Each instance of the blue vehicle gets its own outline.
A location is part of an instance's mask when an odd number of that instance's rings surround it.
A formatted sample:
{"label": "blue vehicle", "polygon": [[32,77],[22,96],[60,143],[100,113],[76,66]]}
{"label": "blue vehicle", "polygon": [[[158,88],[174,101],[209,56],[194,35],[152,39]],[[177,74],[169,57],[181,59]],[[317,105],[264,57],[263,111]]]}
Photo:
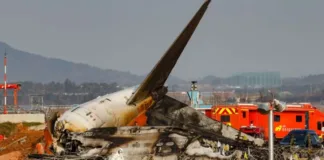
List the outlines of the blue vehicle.
{"label": "blue vehicle", "polygon": [[[308,139],[312,140],[311,141],[311,146],[317,148],[321,148],[322,146],[321,141],[318,137],[318,136],[314,130],[300,129],[302,130],[293,130],[288,133],[279,143],[282,145],[286,146],[291,145],[302,147],[309,147],[309,143]],[[293,141],[292,139],[293,137]],[[308,137],[309,136],[311,137]]]}

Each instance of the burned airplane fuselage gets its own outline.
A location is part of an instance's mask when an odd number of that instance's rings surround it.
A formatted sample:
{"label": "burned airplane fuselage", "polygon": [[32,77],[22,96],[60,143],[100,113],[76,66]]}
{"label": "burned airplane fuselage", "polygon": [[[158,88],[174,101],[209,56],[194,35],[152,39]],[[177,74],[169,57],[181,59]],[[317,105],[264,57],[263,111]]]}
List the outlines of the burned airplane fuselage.
{"label": "burned airplane fuselage", "polygon": [[[184,157],[189,157],[193,158],[197,157],[220,158],[227,159],[233,157],[240,156],[249,146],[254,147],[261,147],[264,143],[263,139],[254,138],[220,122],[214,120],[207,117],[202,113],[168,96],[164,96],[163,99],[154,104],[147,113],[150,126],[146,126],[142,127],[138,126],[109,127],[103,128],[94,128],[84,132],[70,132],[66,131],[61,134],[58,143],[61,144],[63,150],[59,153],[66,156],[73,155],[79,156],[84,158],[98,156],[108,157],[115,156],[122,156],[126,159],[140,159],[152,157],[163,157],[169,159],[181,159]],[[227,157],[221,154],[222,152],[221,148],[225,145],[233,146],[229,152]]]}
{"label": "burned airplane fuselage", "polygon": [[[207,9],[211,0],[205,0],[205,1],[174,42],[139,86],[134,88],[127,89],[103,96],[83,104],[64,113],[59,118],[52,120],[50,127],[54,138],[53,145],[54,151],[57,155],[64,154],[66,155],[75,154],[83,157],[99,155],[112,155],[117,156],[123,153],[133,159],[137,156],[141,157],[148,156],[176,158],[183,155],[196,156],[219,157],[219,153],[213,152],[218,140],[223,143],[227,144],[231,141],[233,145],[237,145],[236,140],[242,140],[244,137],[255,145],[262,145],[263,141],[251,137],[219,122],[207,118],[201,113],[191,108],[180,102],[165,95],[167,90],[164,84]],[[156,127],[125,127],[133,124],[135,118],[149,110],[149,124]],[[166,125],[170,127],[157,127]],[[175,126],[182,129],[174,129]]]}
{"label": "burned airplane fuselage", "polygon": [[[58,139],[59,142],[62,133],[66,132],[83,132],[95,128],[125,126],[133,125],[134,119],[144,113],[156,102],[163,98],[167,91],[166,87],[164,85],[176,63],[193,34],[206,11],[211,0],[205,0],[205,1],[179,35],[160,59],[142,82],[141,84],[136,87],[127,89],[103,96],[83,104],[73,109],[66,112],[60,117],[55,120],[53,120],[50,128],[54,138]],[[54,146],[59,153],[62,148],[58,142]],[[58,140],[54,140],[55,143]]]}

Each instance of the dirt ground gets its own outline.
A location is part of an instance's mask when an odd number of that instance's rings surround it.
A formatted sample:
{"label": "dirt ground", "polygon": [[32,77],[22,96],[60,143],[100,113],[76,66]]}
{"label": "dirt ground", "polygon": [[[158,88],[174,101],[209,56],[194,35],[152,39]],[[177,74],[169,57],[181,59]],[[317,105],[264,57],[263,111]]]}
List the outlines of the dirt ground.
{"label": "dirt ground", "polygon": [[18,124],[16,132],[11,134],[8,138],[2,141],[0,141],[0,160],[4,159],[17,160],[22,160],[27,158],[28,154],[36,152],[35,151],[35,145],[43,140],[44,132],[43,130],[37,131],[33,130],[29,130],[27,126],[23,126],[22,124]]}
{"label": "dirt ground", "polygon": [[23,159],[23,157],[21,153],[22,152],[16,151],[14,151],[7,154],[1,155],[0,156],[0,160],[18,160]]}

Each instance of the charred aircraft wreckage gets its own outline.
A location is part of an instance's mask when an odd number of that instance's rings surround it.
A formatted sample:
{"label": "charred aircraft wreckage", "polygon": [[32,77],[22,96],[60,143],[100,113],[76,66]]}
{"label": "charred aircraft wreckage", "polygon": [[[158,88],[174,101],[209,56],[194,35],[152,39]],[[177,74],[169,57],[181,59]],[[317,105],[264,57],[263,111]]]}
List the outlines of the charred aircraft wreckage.
{"label": "charred aircraft wreckage", "polygon": [[[248,151],[250,158],[258,156],[256,159],[267,159],[267,149],[259,148],[265,144],[262,139],[252,137],[222,123],[209,118],[199,111],[166,95],[167,89],[164,85],[181,54],[208,7],[210,0],[206,0],[188,24],[141,84],[137,86],[102,96],[73,108],[54,118],[49,122],[47,130],[50,133],[52,154],[33,154],[29,155],[29,159],[116,159],[120,158],[133,160],[164,159],[175,159],[179,160],[186,159],[242,159]],[[147,126],[136,126],[135,118],[145,114],[147,118]],[[278,157],[275,159],[282,159]]]}

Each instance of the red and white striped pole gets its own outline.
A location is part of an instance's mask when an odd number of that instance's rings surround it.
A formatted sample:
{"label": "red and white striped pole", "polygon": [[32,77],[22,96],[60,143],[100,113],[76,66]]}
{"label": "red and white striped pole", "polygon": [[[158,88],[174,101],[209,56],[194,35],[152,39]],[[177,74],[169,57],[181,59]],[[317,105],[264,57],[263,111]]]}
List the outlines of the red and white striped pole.
{"label": "red and white striped pole", "polygon": [[7,78],[6,71],[7,67],[6,69],[7,63],[7,56],[6,51],[5,49],[4,60],[4,109],[3,114],[7,114],[8,113],[7,110]]}

